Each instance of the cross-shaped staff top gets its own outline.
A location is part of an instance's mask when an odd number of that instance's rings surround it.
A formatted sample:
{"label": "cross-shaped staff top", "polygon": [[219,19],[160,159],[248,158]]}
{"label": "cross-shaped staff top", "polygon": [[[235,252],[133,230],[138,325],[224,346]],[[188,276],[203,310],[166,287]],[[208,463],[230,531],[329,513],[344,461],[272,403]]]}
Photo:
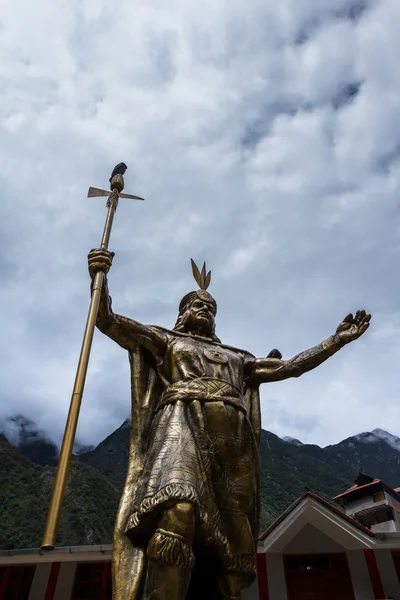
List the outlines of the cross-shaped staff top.
{"label": "cross-shaped staff top", "polygon": [[[139,200],[143,201],[145,199],[138,196],[129,194],[123,193],[122,192],[124,185],[123,176],[128,167],[127,167],[125,163],[119,163],[113,170],[110,179],[110,186],[111,192],[118,193],[118,197]],[[89,187],[87,198],[91,197],[110,196],[110,192],[99,188]]]}

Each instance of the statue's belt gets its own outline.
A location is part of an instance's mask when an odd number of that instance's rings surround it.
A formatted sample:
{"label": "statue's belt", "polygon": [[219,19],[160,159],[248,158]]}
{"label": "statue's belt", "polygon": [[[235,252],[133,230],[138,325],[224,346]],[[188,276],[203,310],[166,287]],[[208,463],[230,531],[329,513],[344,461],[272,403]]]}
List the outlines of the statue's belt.
{"label": "statue's belt", "polygon": [[246,413],[245,401],[242,393],[237,387],[224,380],[220,379],[208,378],[203,377],[191,380],[183,381],[172,384],[163,391],[157,410],[167,404],[175,402],[179,400],[187,403],[196,400],[204,402],[222,401],[239,409]]}

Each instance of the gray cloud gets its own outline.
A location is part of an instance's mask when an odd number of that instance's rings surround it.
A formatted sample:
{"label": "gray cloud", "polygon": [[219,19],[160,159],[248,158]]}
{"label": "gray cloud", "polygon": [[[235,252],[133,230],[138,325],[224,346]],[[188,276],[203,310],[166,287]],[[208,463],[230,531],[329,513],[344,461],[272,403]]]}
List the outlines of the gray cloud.
{"label": "gray cloud", "polygon": [[[400,310],[397,272],[400,258],[399,194],[400,86],[398,67],[400,10],[396,0],[356,3],[334,0],[283,0],[275,6],[251,0],[247,3],[210,0],[197,9],[180,1],[167,8],[155,1],[135,4],[122,0],[117,11],[104,2],[18,2],[4,8],[1,34],[0,101],[2,218],[0,225],[3,329],[0,420],[15,413],[34,419],[52,440],[61,441],[89,300],[86,252],[99,244],[105,214],[104,199],[84,199],[88,185],[106,186],[111,168],[122,159],[127,163],[126,190],[146,197],[146,203],[120,202],[110,245],[117,252],[109,281],[115,310],[144,322],[173,326],[180,297],[192,287],[189,260],[206,261],[213,272],[212,291],[219,303],[218,334],[225,341],[263,356],[277,346],[287,358],[329,336],[347,313],[363,306],[374,313],[374,323],[366,336],[302,379],[265,386],[262,392],[263,426],[277,433],[324,445],[377,426],[399,434],[398,382]],[[129,410],[129,361],[122,350],[96,332],[78,434],[85,443],[97,443],[123,421]]]}

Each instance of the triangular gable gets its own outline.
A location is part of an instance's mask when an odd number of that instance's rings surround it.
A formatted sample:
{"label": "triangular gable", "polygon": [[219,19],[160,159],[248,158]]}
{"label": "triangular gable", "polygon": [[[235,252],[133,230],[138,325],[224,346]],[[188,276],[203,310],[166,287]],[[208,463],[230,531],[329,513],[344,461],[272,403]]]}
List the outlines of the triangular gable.
{"label": "triangular gable", "polygon": [[343,546],[310,523],[306,523],[303,527],[288,543],[285,547],[284,553],[293,555],[304,554],[305,548],[308,554],[329,553],[340,553],[345,550]]}
{"label": "triangular gable", "polygon": [[265,552],[283,552],[289,543],[307,524],[311,524],[313,527],[339,544],[346,550],[373,547],[376,542],[374,534],[368,529],[364,527],[313,493],[307,492],[296,501],[266,532],[260,536],[260,541]]}
{"label": "triangular gable", "polygon": [[360,471],[356,478],[354,480],[355,485],[358,486],[363,486],[367,484],[372,483],[375,479],[375,478],[371,476]]}

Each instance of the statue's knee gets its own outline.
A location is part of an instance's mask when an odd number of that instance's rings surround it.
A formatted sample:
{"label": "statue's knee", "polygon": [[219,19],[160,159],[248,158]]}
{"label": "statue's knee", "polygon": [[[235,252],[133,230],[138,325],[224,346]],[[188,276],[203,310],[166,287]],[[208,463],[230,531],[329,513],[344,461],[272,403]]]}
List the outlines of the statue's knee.
{"label": "statue's knee", "polygon": [[182,523],[191,524],[194,522],[195,516],[195,509],[193,504],[189,502],[178,502],[168,509],[171,518],[178,522]]}
{"label": "statue's knee", "polygon": [[166,530],[182,536],[190,542],[192,542],[195,528],[195,508],[193,504],[189,502],[178,502],[165,509],[165,511],[161,523],[161,527]]}
{"label": "statue's knee", "polygon": [[158,528],[148,544],[147,553],[149,559],[161,563],[184,568],[192,568],[194,564],[194,558],[192,546],[195,524],[195,509],[192,503],[186,502],[178,502],[165,508]]}

